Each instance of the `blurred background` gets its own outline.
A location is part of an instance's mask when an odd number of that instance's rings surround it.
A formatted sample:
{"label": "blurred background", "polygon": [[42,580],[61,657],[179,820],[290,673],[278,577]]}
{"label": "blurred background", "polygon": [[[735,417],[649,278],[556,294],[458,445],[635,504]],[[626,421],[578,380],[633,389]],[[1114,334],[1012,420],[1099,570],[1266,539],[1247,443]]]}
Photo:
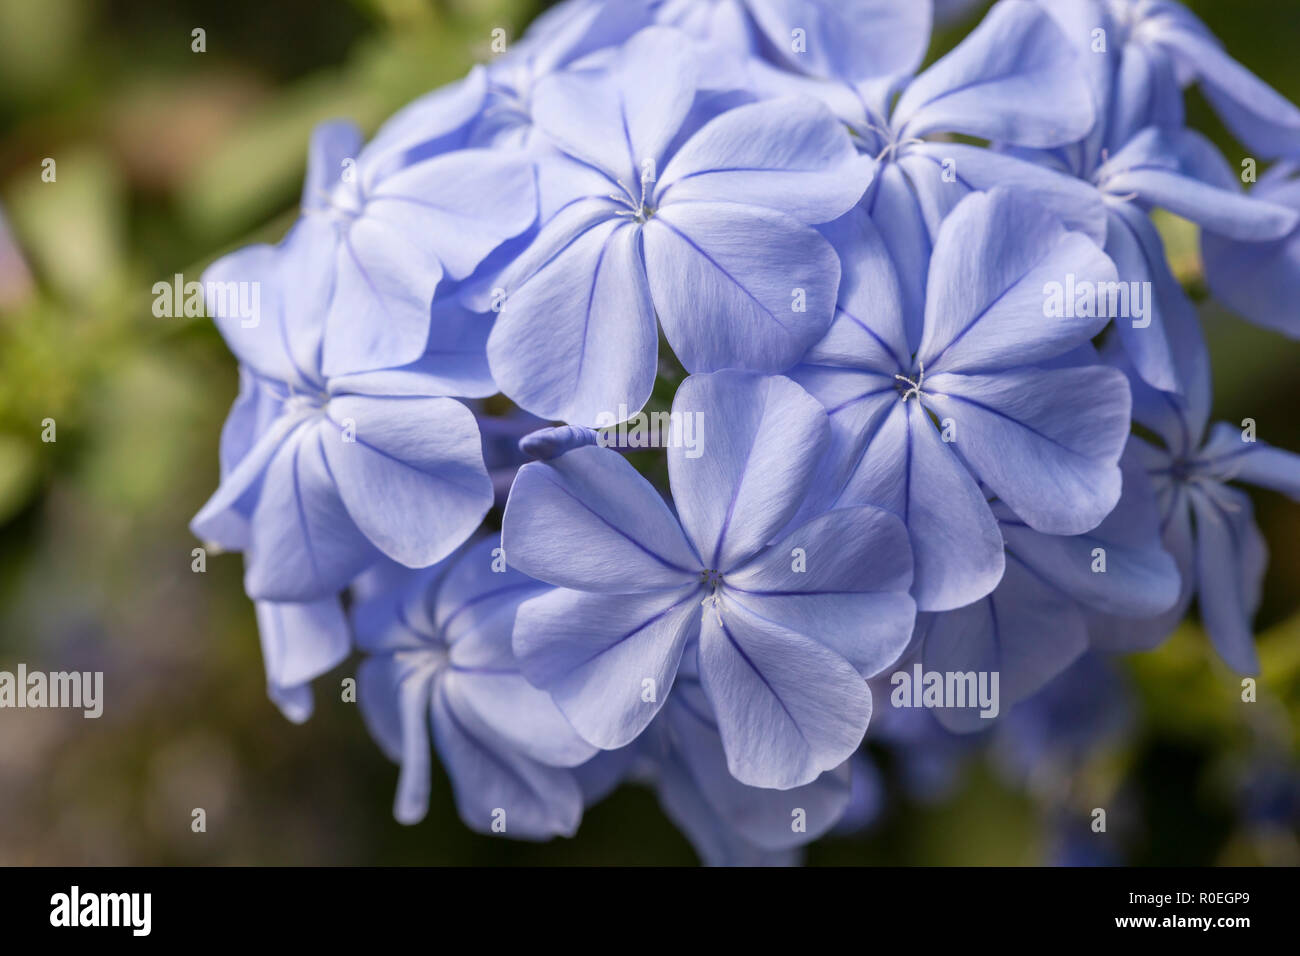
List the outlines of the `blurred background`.
{"label": "blurred background", "polygon": [[[318,683],[316,716],[302,727],[287,723],[267,700],[252,605],[243,597],[239,556],[210,556],[205,573],[193,573],[188,520],[217,485],[217,437],[237,386],[235,364],[207,319],[153,317],[153,282],[198,277],[206,263],[237,244],[277,240],[293,220],[311,126],[344,115],[371,131],[396,108],[486,59],[494,27],[514,37],[547,3],[520,0],[0,0],[0,669],[104,671],[106,709],[98,721],[74,711],[0,711],[0,864],[678,864],[696,857],[648,791],[630,785],[588,812],[578,837],[536,846],[474,835],[460,823],[439,771],[427,821],[406,829],[390,818],[396,772],[368,737],[355,706],[338,698],[352,661]],[[1239,679],[1217,662],[1193,620],[1158,651],[1074,674],[1067,702],[1049,716],[1067,730],[1090,727],[1085,744],[1033,741],[978,743],[930,742],[926,727],[869,747],[851,825],[809,849],[809,864],[1300,863],[1300,508],[1277,495],[1257,493],[1254,506],[1272,554],[1257,626],[1263,668],[1257,704],[1242,705]],[[1261,439],[1300,452],[1300,346],[1205,306],[1216,372],[1216,419],[1256,418]],[[1235,55],[1292,100],[1300,100],[1299,25],[1293,0],[1196,0],[1190,3]],[[1202,302],[1195,229],[1166,216],[1159,220],[1179,276]],[[1193,93],[1189,123],[1211,134],[1235,166],[1242,152]],[[969,29],[970,15],[937,33],[932,60]],[[1090,840],[1088,808],[1111,807],[1108,833]],[[191,809],[206,809],[207,833],[191,832]],[[55,419],[57,442],[42,442],[43,420]],[[206,30],[206,52],[191,50],[193,29]],[[44,159],[56,160],[56,182],[41,181]]]}

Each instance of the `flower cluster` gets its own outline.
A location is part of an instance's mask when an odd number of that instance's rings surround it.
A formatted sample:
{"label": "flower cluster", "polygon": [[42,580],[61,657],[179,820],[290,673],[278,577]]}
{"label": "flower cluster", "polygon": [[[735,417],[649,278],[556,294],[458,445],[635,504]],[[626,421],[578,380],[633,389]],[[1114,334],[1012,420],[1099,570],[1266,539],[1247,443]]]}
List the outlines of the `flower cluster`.
{"label": "flower cluster", "polygon": [[[312,138],[301,217],[281,243],[228,254],[205,275],[210,311],[240,364],[241,390],[221,438],[221,486],[192,523],[202,540],[244,553],[273,699],[294,720],[311,713],[311,681],[359,651],[358,704],[377,742],[401,767],[395,815],[410,823],[424,816],[436,748],[468,827],[530,840],[575,833],[584,808],[627,778],[647,782],[708,862],[782,862],[871,795],[855,754],[877,724],[901,740],[902,709],[919,701],[950,731],[974,731],[1095,653],[1153,648],[1196,603],[1221,658],[1244,674],[1257,668],[1251,631],[1266,557],[1241,481],[1300,497],[1300,458],[1266,445],[1252,423],[1210,425],[1210,364],[1194,307],[1172,274],[1150,211],[1157,206],[1201,225],[1207,284],[1224,303],[1262,325],[1300,337],[1300,112],[1228,55],[1200,22],[1173,0],[1000,0],[957,47],[920,72],[936,11],[929,0],[568,0],[544,15],[508,53],[400,111],[367,143],[350,123],[325,123]],[[1183,119],[1183,91],[1195,83],[1250,153],[1242,174]],[[212,294],[235,283],[258,283],[262,309],[251,322]],[[952,675],[969,679],[970,699],[951,700]],[[1250,191],[1256,161],[1273,163]]]}

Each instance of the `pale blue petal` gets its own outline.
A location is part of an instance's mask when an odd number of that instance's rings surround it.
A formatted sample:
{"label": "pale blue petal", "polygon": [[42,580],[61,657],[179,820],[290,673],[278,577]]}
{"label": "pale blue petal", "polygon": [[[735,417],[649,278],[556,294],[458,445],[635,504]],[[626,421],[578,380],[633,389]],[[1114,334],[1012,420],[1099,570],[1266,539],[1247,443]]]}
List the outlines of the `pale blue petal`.
{"label": "pale blue petal", "polygon": [[1025,699],[1066,668],[1088,648],[1086,622],[1078,606],[1012,555],[1008,558],[1005,576],[993,594],[970,606],[933,617],[925,624],[922,663],[924,671],[945,674],[998,674],[998,715],[980,716],[985,709],[967,699],[967,707],[935,707],[934,714],[945,727],[961,733],[985,729],[1016,702]]}
{"label": "pale blue petal", "polygon": [[493,503],[492,488],[483,461],[480,437],[472,412],[459,402],[443,398],[396,398],[388,400],[358,395],[333,397],[328,406],[328,425],[321,431],[326,459],[348,514],[375,547],[394,560],[409,567],[424,567],[444,558],[471,535]]}
{"label": "pale blue petal", "polygon": [[1203,623],[1218,653],[1227,664],[1239,673],[1253,675],[1259,673],[1259,663],[1254,644],[1252,621],[1259,605],[1264,572],[1267,564],[1267,547],[1255,523],[1250,499],[1242,492],[1222,486],[1207,489],[1193,487],[1189,493],[1196,524],[1196,556],[1198,603]]}
{"label": "pale blue petal", "polygon": [[741,605],[756,616],[809,637],[825,645],[853,664],[865,678],[873,675],[895,661],[908,645],[915,617],[915,603],[907,594],[912,582],[912,553],[905,526],[893,515],[876,508],[860,507],[830,511],[789,532],[786,537],[724,579],[724,603]]}
{"label": "pale blue petal", "polygon": [[459,814],[468,827],[484,834],[499,833],[511,838],[545,840],[557,835],[572,836],[577,832],[583,807],[581,791],[571,773],[563,769],[548,767],[526,757],[497,737],[459,694],[455,681],[443,680],[434,686],[432,705],[433,736],[450,778]]}
{"label": "pale blue petal", "polygon": [[650,724],[670,692],[686,643],[698,633],[701,610],[698,587],[692,584],[683,588],[629,595],[588,593],[559,588],[524,602],[518,609],[513,642],[522,672],[531,684],[549,693],[574,729],[588,742],[603,749],[616,749],[630,743]]}
{"label": "pale blue petal", "polygon": [[530,463],[519,470],[503,519],[503,542],[510,565],[541,581],[573,589],[628,593],[678,587],[697,579],[702,568],[675,518],[658,493],[617,451],[588,445],[569,452],[545,464]]}
{"label": "pale blue petal", "polygon": [[833,317],[840,276],[839,260],[830,244],[812,228],[776,211],[731,203],[674,202],[658,212],[644,228],[645,258],[650,289],[666,338],[685,368],[694,373],[733,367],[772,373],[788,370],[826,332]]}
{"label": "pale blue petal", "polygon": [[969,376],[946,373],[927,379],[926,405],[941,419],[951,418],[955,425],[953,445],[983,482],[1035,530],[1056,534],[1078,534],[1095,528],[1117,504],[1122,486],[1118,463],[1129,435],[1131,401],[1127,381],[1121,373],[1105,366],[1046,370],[1026,368],[993,376]]}
{"label": "pale blue petal", "polygon": [[789,379],[728,371],[689,377],[679,388],[672,407],[675,416],[696,415],[705,424],[701,444],[704,453],[692,458],[690,450],[677,443],[668,450],[668,465],[674,498],[683,524],[706,568],[726,572],[758,552],[796,513],[830,439],[826,413],[818,402]]}
{"label": "pale blue petal", "polygon": [[895,402],[894,408],[862,448],[850,480],[839,497],[839,505],[874,504],[889,509],[905,522],[911,535],[915,566],[913,593],[919,609],[929,611],[946,610],[971,603],[991,591],[1002,576],[1004,563],[1002,535],[978,484],[918,403]]}
{"label": "pale blue petal", "polygon": [[778,210],[811,225],[836,219],[854,207],[867,188],[874,173],[874,163],[856,151],[846,131],[826,107],[812,99],[787,97],[734,108],[709,122],[674,155],[656,185],[656,205],[693,200],[763,206]]}
{"label": "pale blue petal", "polygon": [[1091,93],[1078,63],[1078,54],[1048,15],[1038,5],[1024,0],[1001,0],[970,35],[909,85],[894,108],[892,125],[903,139],[935,132],[953,132],[1025,146],[1049,147],[1081,140],[1093,126],[1094,114]]}
{"label": "pale blue petal", "polygon": [[610,219],[581,234],[520,287],[511,291],[487,344],[491,370],[503,391],[522,407],[542,417],[586,425],[609,424],[602,416],[618,419],[639,410],[649,398],[655,377],[658,338],[637,228],[625,221]]}
{"label": "pale blue petal", "polygon": [[350,650],[350,640],[348,626],[338,596],[332,596],[319,601],[301,604],[256,601],[255,606],[267,680],[269,696],[290,720],[300,724],[312,715],[311,681],[333,669],[347,657]]}
{"label": "pale blue petal", "polygon": [[245,588],[252,599],[303,602],[318,600],[337,593],[363,568],[375,560],[379,552],[356,527],[341,498],[322,445],[337,438],[319,424],[299,429],[292,439],[281,444],[268,466],[259,500],[252,516],[250,548],[247,557]]}
{"label": "pale blue petal", "polygon": [[1105,316],[1079,317],[1049,314],[1049,284],[1057,284],[1063,296],[1071,276],[1074,282],[1109,283],[1116,281],[1115,265],[1085,234],[1068,231],[1058,218],[1004,187],[985,194],[972,194],[943,222],[932,257],[925,307],[925,330],[918,356],[928,374],[942,370],[972,372],[1032,364],[1057,356],[1090,339],[1108,322]]}
{"label": "pale blue petal", "polygon": [[871,716],[871,695],[865,681],[847,660],[813,639],[760,618],[736,604],[723,601],[720,611],[721,623],[711,607],[705,609],[699,648],[701,681],[715,712],[731,775],[743,784],[787,790],[808,784],[824,772],[838,767],[859,747]]}

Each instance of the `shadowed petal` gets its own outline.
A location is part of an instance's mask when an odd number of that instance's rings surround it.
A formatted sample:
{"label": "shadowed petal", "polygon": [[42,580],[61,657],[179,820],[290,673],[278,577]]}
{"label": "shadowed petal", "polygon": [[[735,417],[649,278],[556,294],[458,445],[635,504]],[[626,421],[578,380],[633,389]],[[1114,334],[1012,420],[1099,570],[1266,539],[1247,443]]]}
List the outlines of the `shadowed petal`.
{"label": "shadowed petal", "polygon": [[998,673],[997,713],[981,718],[981,706],[967,698],[967,706],[935,708],[934,714],[944,726],[959,733],[984,729],[1016,702],[1025,699],[1066,668],[1087,649],[1087,628],[1082,612],[1059,591],[1048,584],[1012,555],[1001,583],[991,595],[967,607],[933,617],[925,625],[922,658],[924,670],[950,674],[986,674],[986,690],[992,690],[991,674]]}
{"label": "shadowed petal", "polygon": [[1189,493],[1196,526],[1197,601],[1205,627],[1216,649],[1227,665],[1242,674],[1257,674],[1260,666],[1254,644],[1252,621],[1260,602],[1262,582],[1267,560],[1267,547],[1255,523],[1250,499],[1240,491],[1218,485],[1211,490],[1193,488]]}
{"label": "shadowed petal", "polygon": [[[447,680],[436,683],[432,701],[433,733],[437,748],[451,779],[458,812],[468,827],[482,833],[502,832],[513,838],[544,840],[557,835],[572,836],[578,827],[583,807],[581,791],[571,773],[562,769],[546,766],[520,754],[494,734],[460,696],[455,681]],[[504,825],[504,831],[492,827]]]}

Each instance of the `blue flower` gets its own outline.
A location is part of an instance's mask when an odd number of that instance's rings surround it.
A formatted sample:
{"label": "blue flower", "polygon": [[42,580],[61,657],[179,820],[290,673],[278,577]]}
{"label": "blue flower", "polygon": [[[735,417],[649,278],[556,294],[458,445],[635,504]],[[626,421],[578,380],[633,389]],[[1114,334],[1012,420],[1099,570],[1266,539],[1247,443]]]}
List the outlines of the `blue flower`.
{"label": "blue flower", "polygon": [[[434,298],[444,280],[464,280],[503,242],[526,231],[536,218],[535,176],[531,161],[520,153],[462,148],[422,158],[421,138],[429,133],[424,124],[400,115],[363,150],[357,129],[346,122],[323,124],[313,135],[302,219],[289,240],[313,247],[304,273],[287,277],[288,282],[321,282],[325,328],[320,368],[329,376],[408,365],[420,359],[428,347]],[[452,109],[454,121],[464,119],[460,105]]]}
{"label": "blue flower", "polygon": [[1103,316],[1051,317],[1047,291],[1073,281],[1080,289],[1114,280],[1114,265],[1088,237],[1072,231],[1041,208],[1002,188],[969,196],[942,222],[931,261],[919,349],[909,348],[902,295],[881,238],[867,218],[846,222],[835,238],[847,267],[835,324],[791,375],[823,403],[831,419],[831,464],[824,470],[818,506],[876,504],[901,516],[909,527],[916,564],[914,594],[921,610],[942,611],[966,606],[992,591],[1004,574],[1003,539],[980,482],[1032,528],[1045,534],[1076,535],[1098,526],[1120,497],[1119,458],[1129,431],[1130,400],[1123,375],[1097,364],[1050,368],[1043,365],[1085,343],[1107,323]]}
{"label": "blue flower", "polygon": [[[1061,674],[1089,648],[1090,611],[1123,618],[1148,619],[1166,612],[1179,600],[1180,578],[1175,561],[1162,549],[1155,498],[1137,452],[1129,452],[1123,460],[1123,493],[1117,506],[1097,528],[1078,536],[1045,535],[1032,529],[1000,501],[993,506],[1005,544],[1006,571],[994,592],[967,607],[935,615],[922,615],[916,628],[924,672],[999,674],[999,716]],[[935,717],[946,727],[959,733],[986,729],[991,722],[972,701],[969,706],[935,708]]]}
{"label": "blue flower", "polygon": [[[1300,311],[1294,306],[1300,295],[1300,225],[1282,238],[1258,242],[1259,236],[1230,238],[1206,230],[1200,235],[1206,280],[1215,298],[1245,318],[1295,339],[1300,338]],[[1300,163],[1289,161],[1277,164],[1261,177],[1249,196],[1300,212]]]}
{"label": "blue flower", "polygon": [[943,217],[969,192],[1007,185],[1049,207],[1072,228],[1085,232],[1100,244],[1104,236],[1103,210],[1095,195],[1014,157],[973,145],[925,140],[955,134],[1029,147],[1052,147],[1079,140],[1094,126],[1094,108],[1077,53],[1049,16],[1028,0],[1002,0],[959,45],[916,78],[907,73],[864,79],[842,71],[827,80],[814,80],[777,70],[752,69],[752,85],[764,97],[798,92],[821,99],[851,129],[857,149],[881,162],[875,179],[851,218],[871,217],[897,269],[911,346],[919,341],[919,319],[931,248]]}
{"label": "blue flower", "polygon": [[511,631],[519,602],[548,589],[503,563],[498,540],[487,537],[439,566],[417,571],[394,569],[369,575],[358,583],[358,600],[352,611],[358,647],[367,655],[358,672],[358,700],[367,726],[386,754],[402,765],[393,814],[402,823],[417,823],[427,811],[431,777],[431,736],[450,778],[461,818],[471,829],[531,840],[575,833],[583,808],[582,790],[570,769],[588,760],[596,751],[577,737],[546,694],[530,686],[521,676],[511,650]]}
{"label": "blue flower", "polygon": [[510,268],[502,284],[509,295],[487,343],[491,369],[505,395],[542,417],[589,425],[621,406],[638,411],[649,397],[657,366],[658,322],[682,365],[692,372],[734,367],[767,372],[786,370],[827,329],[841,269],[833,248],[808,224],[832,221],[854,205],[871,179],[871,164],[856,155],[842,127],[815,101],[786,100],[744,105],[723,113],[682,141],[695,99],[694,61],[677,31],[653,27],[635,36],[609,71],[557,73],[538,84],[533,97],[533,118],[564,156],[541,166],[542,208],[558,208],[527,252]]}
{"label": "blue flower", "polygon": [[1192,17],[1174,3],[1154,2],[1103,4],[1080,0],[1045,5],[1079,53],[1086,70],[1098,119],[1093,129],[1076,143],[1044,152],[1012,150],[1014,154],[1091,185],[1105,204],[1105,249],[1117,265],[1121,282],[1147,296],[1142,315],[1115,315],[1115,329],[1138,372],[1150,386],[1179,394],[1190,385],[1176,374],[1188,362],[1185,352],[1200,348],[1200,332],[1191,303],[1170,272],[1162,242],[1147,213],[1155,205],[1202,225],[1205,234],[1254,243],[1281,238],[1300,222],[1294,210],[1265,200],[1264,192],[1247,197],[1225,159],[1203,135],[1183,128],[1182,90],[1178,80],[1186,72],[1165,41],[1171,29],[1183,36]]}
{"label": "blue flower", "polygon": [[753,787],[797,787],[840,765],[859,745],[871,714],[871,696],[863,678],[887,666],[905,648],[915,609],[905,592],[911,581],[911,553],[900,521],[874,507],[847,508],[817,515],[788,530],[816,473],[829,438],[825,411],[789,379],[729,371],[689,377],[678,389],[673,414],[700,414],[710,427],[703,454],[693,459],[679,446],[668,451],[670,481],[680,520],[623,457],[611,449],[584,446],[520,470],[503,520],[503,542],[512,565],[558,588],[521,605],[513,641],[524,675],[549,693],[582,737],[606,750],[623,747],[645,730],[668,697],[686,647],[698,638],[700,681],[713,709],[732,776]]}
{"label": "blue flower", "polygon": [[1098,28],[1106,30],[1106,51],[1126,65],[1114,82],[1120,91],[1120,112],[1130,127],[1121,135],[1130,135],[1149,123],[1182,126],[1181,88],[1195,81],[1226,126],[1260,158],[1300,157],[1300,110],[1226,53],[1211,31],[1180,3],[1167,0],[1054,0],[1043,5],[1064,21],[1077,25],[1081,42],[1095,42],[1093,34]]}
{"label": "blue flower", "polygon": [[1283,492],[1300,501],[1300,457],[1257,440],[1252,426],[1238,427],[1222,422],[1206,433],[1210,402],[1209,367],[1203,363],[1193,373],[1197,382],[1185,402],[1146,386],[1114,349],[1110,359],[1129,372],[1133,392],[1134,420],[1154,433],[1164,443],[1161,447],[1136,437],[1131,439],[1155,487],[1164,546],[1177,562],[1182,579],[1180,598],[1170,611],[1151,620],[1131,621],[1103,617],[1092,628],[1094,646],[1116,650],[1144,650],[1154,647],[1168,636],[1196,597],[1204,626],[1221,658],[1236,671],[1252,675],[1259,670],[1250,623],[1258,606],[1267,556],[1266,545],[1254,521],[1250,498],[1228,482],[1239,481]]}
{"label": "blue flower", "polygon": [[222,484],[191,523],[196,535],[230,550],[246,550],[246,590],[254,599],[306,603],[337,595],[357,573],[383,556],[413,568],[440,561],[469,537],[493,502],[474,416],[466,406],[445,396],[444,381],[413,368],[330,377],[321,370],[321,321],[329,275],[317,266],[332,247],[333,237],[300,224],[281,247],[251,246],[217,261],[204,276],[211,291],[246,282],[260,289],[261,313],[253,323],[239,317],[217,295],[208,303],[220,330],[242,366],[242,387],[222,437]]}

